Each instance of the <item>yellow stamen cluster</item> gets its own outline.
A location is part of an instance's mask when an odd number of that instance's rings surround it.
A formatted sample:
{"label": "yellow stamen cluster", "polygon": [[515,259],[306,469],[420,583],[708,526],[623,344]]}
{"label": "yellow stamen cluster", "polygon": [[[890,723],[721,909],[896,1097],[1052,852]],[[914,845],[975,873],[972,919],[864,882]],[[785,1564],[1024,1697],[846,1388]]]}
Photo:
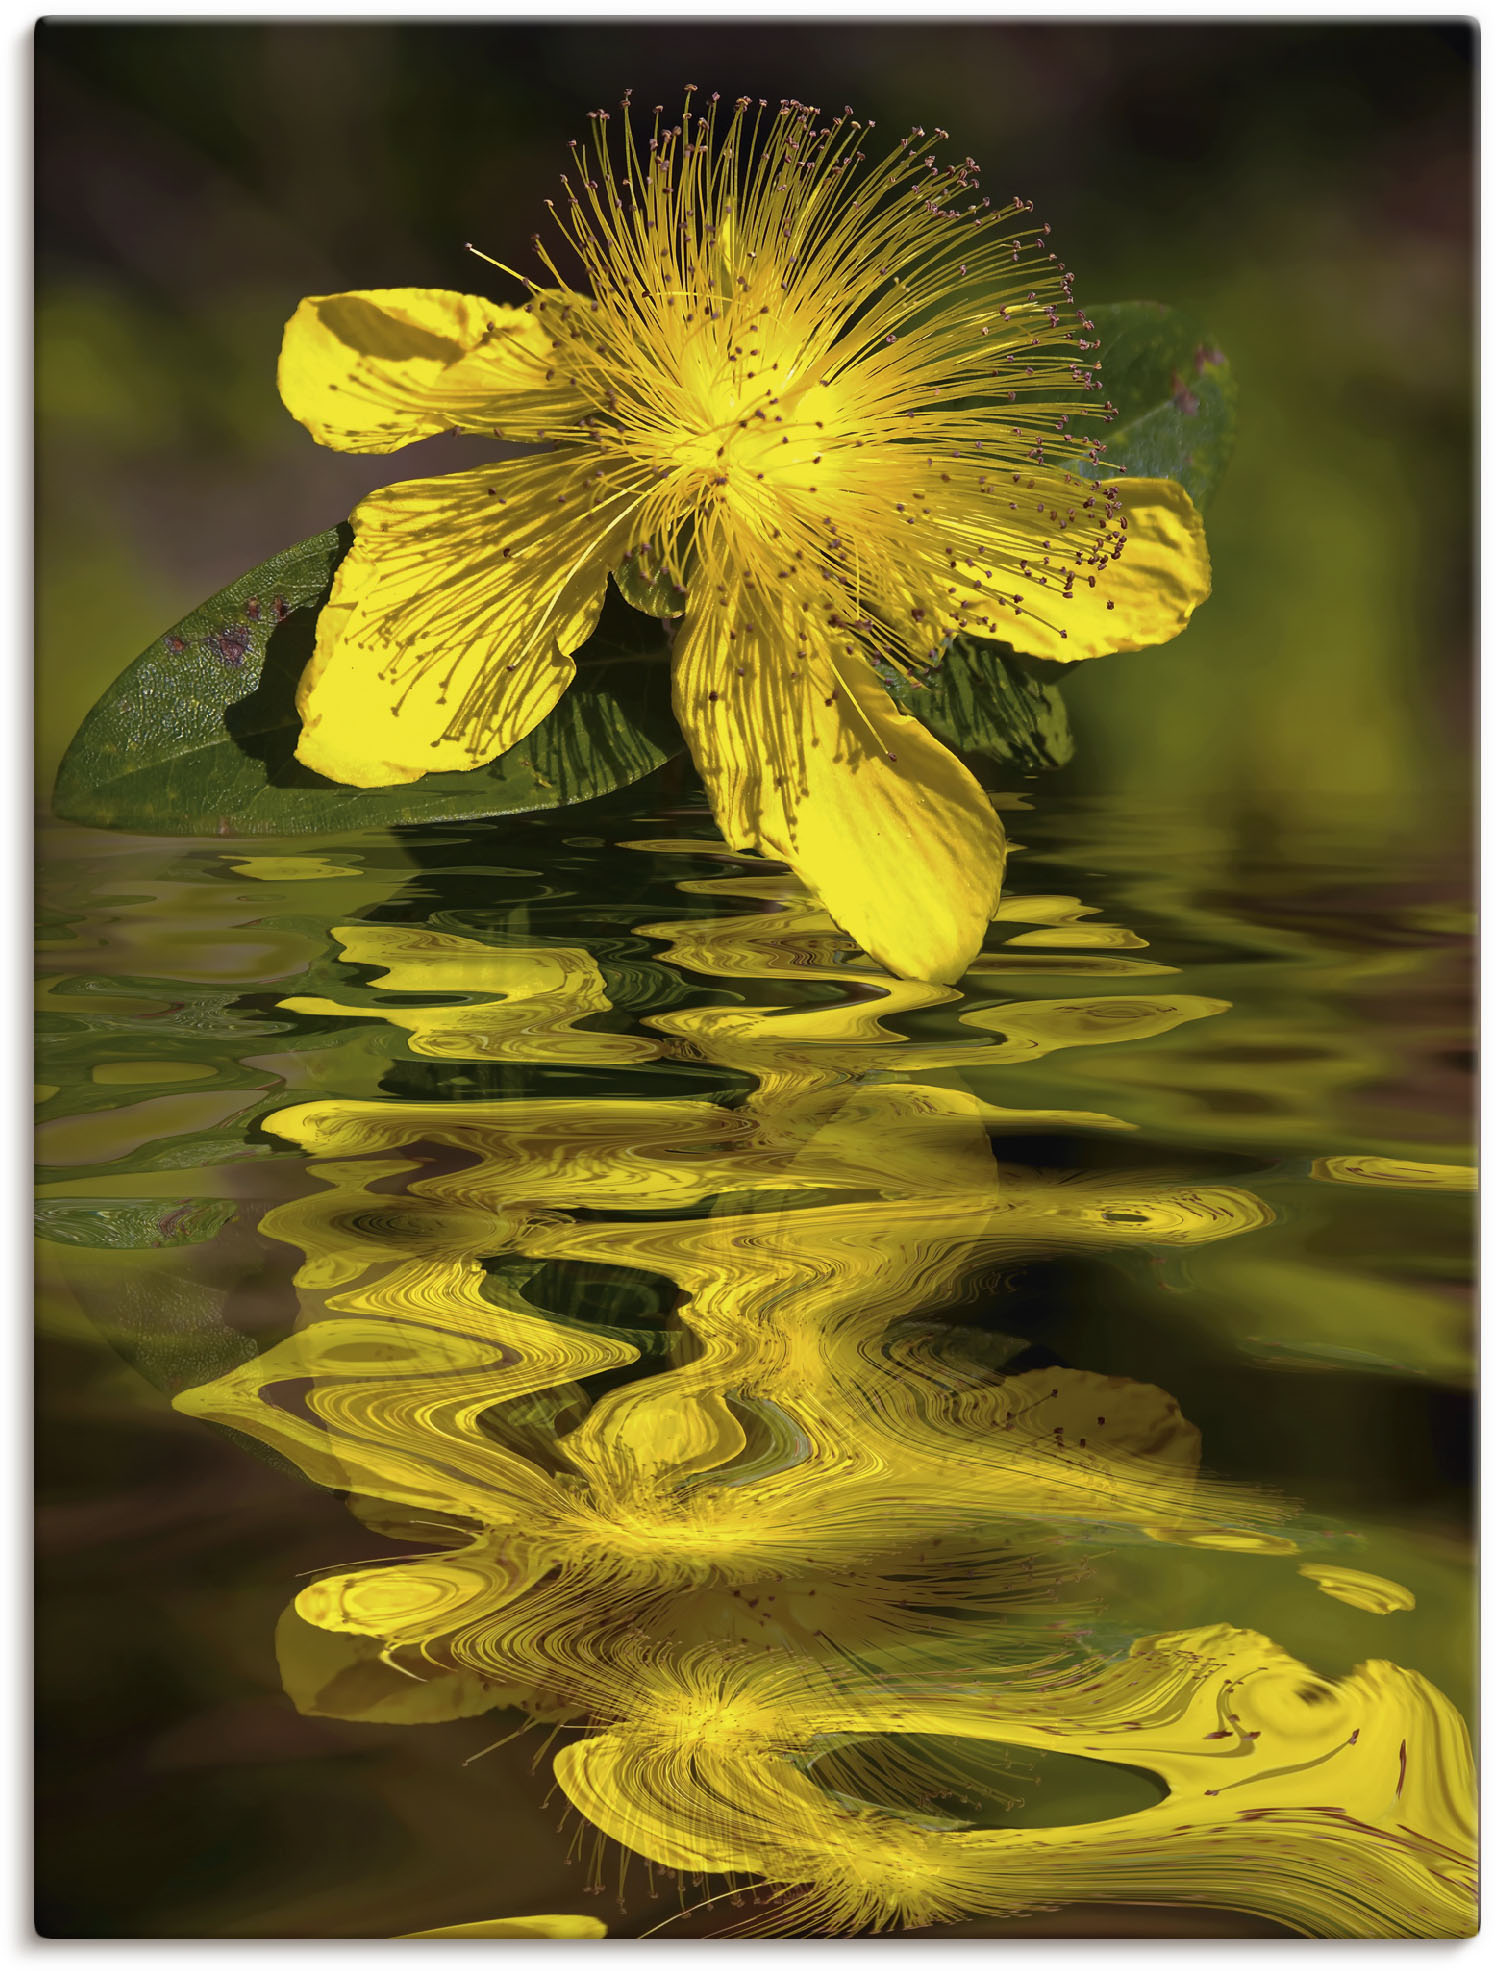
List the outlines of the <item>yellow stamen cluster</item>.
{"label": "yellow stamen cluster", "polygon": [[723,117],[716,95],[698,112],[690,90],[680,122],[655,126],[641,149],[626,99],[619,145],[602,110],[554,214],[584,276],[573,284],[536,239],[553,288],[531,281],[531,307],[553,346],[534,363],[555,396],[545,435],[596,457],[594,511],[600,521],[626,519],[631,541],[678,583],[705,582],[794,648],[826,628],[907,673],[938,658],[948,637],[963,631],[999,638],[1025,612],[1064,633],[1062,600],[1120,553],[1125,523],[1095,470],[1098,374],[1068,274],[1021,198],[999,207],[980,194],[974,161],[940,164],[933,153],[946,132],[916,129],[871,168],[861,146],[871,126],[845,110],[823,122],[811,106],[740,98]]}

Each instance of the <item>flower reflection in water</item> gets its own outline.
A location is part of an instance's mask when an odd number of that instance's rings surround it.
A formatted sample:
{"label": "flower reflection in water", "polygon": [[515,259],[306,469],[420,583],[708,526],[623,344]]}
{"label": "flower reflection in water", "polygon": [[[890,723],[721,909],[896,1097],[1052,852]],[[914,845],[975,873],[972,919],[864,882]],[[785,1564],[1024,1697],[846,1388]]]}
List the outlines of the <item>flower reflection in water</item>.
{"label": "flower reflection in water", "polygon": [[[1449,1936],[1471,1927],[1470,1751],[1458,1712],[1423,1676],[1377,1661],[1332,1682],[1248,1627],[1112,1634],[1096,1558],[1162,1543],[1288,1557],[1300,1551],[1292,1503],[1203,1472],[1199,1434],[1162,1389],[1072,1368],[1021,1366],[1023,1342],[958,1318],[980,1282],[1041,1255],[1198,1247],[1253,1234],[1274,1214],[1239,1185],[1004,1163],[994,1146],[1025,1132],[1127,1129],[1106,1114],[1002,1108],[969,1090],[959,1075],[1157,1035],[1228,1010],[1227,1001],[1172,991],[1136,936],[1063,897],[1011,899],[1009,920],[1051,927],[1046,970],[1147,981],[1147,991],[983,1003],[1031,955],[1023,934],[969,975],[961,1038],[916,1038],[922,1011],[962,1004],[956,989],[897,980],[848,955],[848,943],[794,880],[756,870],[679,886],[747,909],[648,926],[669,964],[734,988],[735,1005],[670,1006],[647,1017],[651,1038],[576,1023],[610,1011],[603,973],[583,948],[495,946],[434,928],[360,924],[336,932],[348,962],[378,971],[359,999],[290,997],[289,1010],[388,1019],[416,1054],[451,1063],[706,1063],[749,1085],[741,1095],[322,1100],[279,1109],[264,1126],[305,1153],[320,1188],[269,1213],[262,1229],[299,1250],[304,1323],[278,1346],[175,1398],[179,1409],[258,1437],[403,1546],[397,1559],[313,1580],[286,1613],[278,1640],[286,1687],[303,1712],[409,1725],[506,1708],[568,1733],[553,1772],[583,1824],[661,1871],[749,1878],[753,1905],[732,1932],[825,1935],[988,1917],[1083,1900],[1193,1902],[1259,1914],[1315,1936]],[[1055,1826],[989,1825],[1013,1764],[1037,1753],[1151,1774],[1152,1804]],[[1362,1608],[1409,1606],[1387,1582]],[[1304,1569],[1333,1595],[1344,1569]]]}

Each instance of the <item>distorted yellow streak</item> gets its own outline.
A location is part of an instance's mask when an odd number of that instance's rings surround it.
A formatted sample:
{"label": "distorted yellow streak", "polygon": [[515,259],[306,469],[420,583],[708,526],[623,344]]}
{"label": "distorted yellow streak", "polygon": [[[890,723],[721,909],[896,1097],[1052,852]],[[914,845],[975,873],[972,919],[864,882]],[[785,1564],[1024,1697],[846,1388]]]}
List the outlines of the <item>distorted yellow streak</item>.
{"label": "distorted yellow streak", "polygon": [[448,1938],[493,1938],[523,1940],[552,1939],[574,1940],[603,1938],[607,1934],[606,1925],[598,1919],[583,1915],[560,1914],[494,1919],[407,1933],[402,1940]]}
{"label": "distorted yellow streak", "polygon": [[1365,1612],[1384,1614],[1411,1610],[1416,1604],[1414,1595],[1406,1588],[1382,1577],[1332,1564],[1307,1564],[1299,1567],[1298,1572],[1329,1595]]}
{"label": "distorted yellow streak", "polygon": [[[1003,953],[1017,947],[1035,946],[1108,950],[1137,950],[1147,948],[1148,941],[1125,927],[1084,922],[1097,914],[1094,907],[1083,905],[1079,899],[1056,895],[1005,897],[995,921],[1027,924],[1038,927],[1009,937],[1002,948]],[[1160,966],[1148,968],[1162,972],[1178,970],[1174,967]]]}
{"label": "distorted yellow streak", "polygon": [[1478,1171],[1474,1166],[1406,1161],[1371,1155],[1323,1157],[1312,1163],[1311,1175],[1318,1179],[1365,1185],[1383,1185],[1395,1188],[1471,1191],[1477,1187]]}
{"label": "distorted yellow streak", "polygon": [[1003,949],[1032,946],[1105,950],[1134,950],[1147,948],[1147,941],[1124,927],[1076,923],[1028,931],[1008,938]]}
{"label": "distorted yellow streak", "polygon": [[[520,1306],[498,1307],[480,1293],[481,1268],[411,1267],[400,1296],[402,1312],[319,1321],[207,1385],[183,1391],[173,1401],[184,1412],[232,1422],[290,1458],[316,1482],[499,1527],[524,1514],[553,1488],[528,1459],[506,1452],[478,1428],[483,1415],[494,1407],[637,1358],[632,1345],[558,1325]],[[518,1578],[508,1559],[493,1564],[505,1589]]]}
{"label": "distorted yellow streak", "polygon": [[995,1031],[1002,1036],[1002,1045],[984,1055],[984,1063],[994,1065],[1039,1058],[1061,1048],[1153,1039],[1190,1021],[1229,1011],[1228,1001],[1183,994],[1168,998],[1113,994],[1103,997],[1060,1000],[1024,1000],[962,1013],[962,1023]]}
{"label": "distorted yellow streak", "polygon": [[348,963],[383,968],[384,976],[372,982],[377,991],[404,994],[428,993],[485,995],[478,1003],[453,1006],[380,1006],[305,996],[280,1001],[285,1010],[316,1015],[381,1019],[408,1032],[413,1053],[450,1060],[507,1060],[589,1064],[630,1063],[654,1058],[660,1050],[643,1037],[575,1030],[576,1020],[612,1011],[601,974],[589,953],[574,947],[518,946],[491,947],[469,938],[413,926],[355,925],[334,929]]}

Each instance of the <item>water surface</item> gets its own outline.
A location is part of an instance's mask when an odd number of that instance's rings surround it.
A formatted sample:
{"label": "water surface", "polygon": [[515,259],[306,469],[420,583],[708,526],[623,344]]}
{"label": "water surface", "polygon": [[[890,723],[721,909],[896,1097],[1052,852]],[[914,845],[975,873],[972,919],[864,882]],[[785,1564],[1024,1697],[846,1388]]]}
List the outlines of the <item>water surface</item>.
{"label": "water surface", "polygon": [[[535,1911],[586,1911],[618,1934],[712,1935],[763,1918],[805,1935],[861,1925],[854,1901],[763,1899],[709,1869],[652,1870],[596,1836],[583,1777],[588,1731],[649,1764],[648,1718],[683,1711],[651,1666],[722,1646],[776,1652],[864,1704],[856,1729],[791,1719],[814,1841],[862,1802],[912,1845],[964,1839],[991,1883],[1005,1832],[1053,1879],[1050,1916],[940,1904],[955,1934],[1249,1935],[1344,1928],[1310,1890],[1272,1891],[1305,1835],[1157,1876],[1171,1777],[1031,1721],[1148,1638],[1227,1626],[1267,1637],[1335,1704],[1359,1666],[1384,1659],[1443,1694],[1412,1743],[1468,1812],[1454,1740],[1471,1691],[1468,878],[1446,835],[1341,810],[1312,832],[1232,831],[1196,811],[1037,797],[1008,816],[1019,842],[1001,915],[960,991],[889,981],[776,869],[724,851],[702,807],[664,805],[656,787],[555,816],[298,842],[148,840],[57,826],[45,836],[42,1009],[42,1932],[66,1937],[377,1937]],[[529,1566],[534,1581],[464,1640],[428,1621],[431,1721],[410,1723],[399,1650],[352,1688],[290,1601],[361,1570],[410,1598],[424,1568],[443,1593],[466,1526],[509,1530],[482,1565]],[[1390,1934],[1457,1934],[1441,1889],[1373,1888]],[[559,1661],[550,1707],[503,1683],[525,1648]],[[1405,1687],[1372,1683],[1351,1728],[1370,1744]],[[1321,1806],[1371,1815],[1343,1760]],[[958,1706],[1010,1707],[996,1744]],[[385,1366],[329,1347],[354,1328]]]}

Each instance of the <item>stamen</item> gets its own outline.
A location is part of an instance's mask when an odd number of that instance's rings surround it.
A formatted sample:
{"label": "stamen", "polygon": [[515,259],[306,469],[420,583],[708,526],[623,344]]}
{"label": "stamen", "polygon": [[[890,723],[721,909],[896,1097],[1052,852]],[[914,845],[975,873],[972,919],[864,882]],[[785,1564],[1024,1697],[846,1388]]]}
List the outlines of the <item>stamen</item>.
{"label": "stamen", "polygon": [[[858,653],[916,677],[958,631],[998,636],[1018,612],[1048,621],[1014,583],[1018,574],[1062,602],[1058,570],[1039,575],[1060,527],[1067,560],[1093,584],[1121,551],[1116,497],[1099,484],[1105,450],[1093,430],[1113,416],[1069,275],[1021,197],[994,207],[970,158],[941,163],[945,132],[914,129],[876,163],[861,148],[872,126],[844,110],[827,118],[800,101],[704,98],[693,85],[674,124],[657,107],[641,139],[627,95],[617,116],[597,111],[552,211],[560,245],[578,264],[572,281],[537,240],[545,280],[522,279],[554,350],[536,385],[549,403],[547,434],[564,447],[585,448],[601,477],[590,501],[595,523],[656,544],[656,562],[676,583],[778,593],[789,621],[845,620]],[[1024,481],[1030,506],[1003,498],[1002,472]],[[1086,483],[1097,491],[1077,508],[1069,489]]]}

